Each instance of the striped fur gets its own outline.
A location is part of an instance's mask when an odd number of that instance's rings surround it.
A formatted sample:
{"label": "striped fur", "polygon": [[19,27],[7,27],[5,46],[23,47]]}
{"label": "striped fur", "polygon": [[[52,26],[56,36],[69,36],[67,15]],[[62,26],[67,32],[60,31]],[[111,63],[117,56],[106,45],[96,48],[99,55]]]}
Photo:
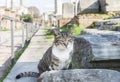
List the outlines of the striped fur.
{"label": "striped fur", "polygon": [[38,78],[39,77],[39,73],[33,72],[23,72],[25,73],[21,73],[15,77],[17,78],[15,79],[18,79],[22,77],[34,77]]}
{"label": "striped fur", "polygon": [[[39,62],[38,67],[39,73],[32,72],[28,72],[27,74],[27,72],[18,74],[16,77],[16,79],[18,79],[22,77],[39,77],[43,72],[53,70],[59,70],[63,69],[68,68],[68,67],[70,63],[71,62],[67,62],[70,61],[72,52],[72,48],[71,51],[67,50],[69,51],[68,55],[69,54],[67,58],[68,59],[64,59],[64,62],[60,59],[62,58],[58,58],[60,57],[55,54],[58,54],[58,53],[54,53],[54,55],[52,51],[55,51],[53,50],[54,48],[52,47],[56,46],[54,47],[59,49],[56,50],[62,50],[59,54],[63,55],[63,58],[64,56],[64,54],[62,52],[63,51],[69,49],[69,45],[73,43],[73,40],[71,32],[61,32],[57,30],[53,30],[53,31],[55,38],[52,46],[49,48],[48,49],[45,53],[42,58]],[[39,80],[42,78],[38,78],[38,81],[39,82]],[[64,66],[62,67],[60,67],[60,64],[61,66]],[[64,64],[64,65],[61,65],[62,64]],[[65,65],[64,63],[66,63]]]}

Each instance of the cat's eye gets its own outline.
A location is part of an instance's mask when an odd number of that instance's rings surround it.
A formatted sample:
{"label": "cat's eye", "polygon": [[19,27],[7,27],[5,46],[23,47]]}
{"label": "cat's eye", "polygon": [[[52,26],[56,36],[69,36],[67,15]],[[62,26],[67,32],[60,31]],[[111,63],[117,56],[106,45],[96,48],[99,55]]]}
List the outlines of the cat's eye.
{"label": "cat's eye", "polygon": [[70,38],[70,39],[67,40],[70,42],[74,41]]}

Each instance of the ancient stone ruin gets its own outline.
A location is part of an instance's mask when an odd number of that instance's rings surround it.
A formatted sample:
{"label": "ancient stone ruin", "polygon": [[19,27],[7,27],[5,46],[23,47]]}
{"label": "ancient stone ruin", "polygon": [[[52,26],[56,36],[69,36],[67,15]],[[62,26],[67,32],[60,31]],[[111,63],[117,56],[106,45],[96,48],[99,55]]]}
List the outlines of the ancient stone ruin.
{"label": "ancient stone ruin", "polygon": [[111,69],[120,70],[120,63],[119,65],[120,61],[120,34],[119,32],[107,31],[102,31],[94,29],[87,29],[82,32],[82,35],[78,36],[76,36],[75,41],[75,45],[78,45],[76,46],[75,47],[74,55],[76,56],[73,56],[73,68],[78,68],[79,65],[82,68],[94,68]]}
{"label": "ancient stone ruin", "polygon": [[120,25],[119,27],[120,21],[120,19],[118,18],[112,18],[114,19],[102,20],[96,21],[94,24],[95,28],[101,30],[107,30],[116,31],[120,31]]}
{"label": "ancient stone ruin", "polygon": [[73,70],[66,70],[54,71],[46,72],[41,75],[42,81],[40,82],[119,82],[120,80],[120,73],[116,71],[111,70],[99,69],[75,69]]}

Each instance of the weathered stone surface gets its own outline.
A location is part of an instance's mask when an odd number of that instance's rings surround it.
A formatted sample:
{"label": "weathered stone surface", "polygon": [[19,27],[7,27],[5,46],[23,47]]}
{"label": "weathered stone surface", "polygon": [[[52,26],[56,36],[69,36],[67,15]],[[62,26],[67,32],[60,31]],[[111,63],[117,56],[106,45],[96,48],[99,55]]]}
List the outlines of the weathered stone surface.
{"label": "weathered stone surface", "polygon": [[[88,30],[84,30],[83,35],[77,36],[76,36],[75,40],[75,44],[77,44],[77,46],[75,45],[73,57],[73,64],[72,62],[73,68],[80,68],[77,66],[80,66],[82,68],[106,68],[120,70],[120,63],[119,65],[120,61],[120,33],[118,32],[106,31],[102,31],[94,30],[86,29]],[[88,44],[90,45],[87,45]]]}
{"label": "weathered stone surface", "polygon": [[120,24],[120,19],[118,18],[115,19],[103,20],[96,21],[94,24],[97,29],[102,30],[107,30],[120,31],[120,26],[117,24]]}
{"label": "weathered stone surface", "polygon": [[63,3],[63,10],[62,8],[63,12],[63,18],[73,18],[74,16],[74,5],[71,3]]}
{"label": "weathered stone surface", "polygon": [[80,13],[94,13],[99,12],[99,4],[98,0],[81,0],[77,3],[79,4],[78,6],[79,8],[77,9],[81,9],[76,11],[80,11]]}
{"label": "weathered stone surface", "polygon": [[120,80],[120,72],[115,71],[111,70],[99,69],[75,69],[73,70],[66,70],[52,71],[46,72],[41,75],[42,81],[40,82],[119,82]]}
{"label": "weathered stone surface", "polygon": [[93,61],[93,59],[96,60],[105,60],[116,59],[120,59],[120,43],[119,38],[116,37],[118,36],[110,35],[101,35],[103,36],[99,35],[82,35],[79,37],[80,36],[76,37],[81,39],[81,37],[82,37],[88,41],[89,41],[92,47],[92,52],[94,56],[92,59]]}
{"label": "weathered stone surface", "polygon": [[[117,36],[115,37],[120,38],[120,32],[112,31],[101,30],[95,29],[85,29],[82,31],[82,35],[87,35],[85,34],[92,35],[103,35],[101,36],[107,35],[105,36],[109,35],[108,36],[110,35]],[[113,38],[113,37],[112,36],[112,38]]]}
{"label": "weathered stone surface", "polygon": [[98,0],[100,1],[101,9],[103,12],[107,12],[120,11],[120,6],[119,3],[120,5],[120,0],[114,0],[114,2],[111,0]]}

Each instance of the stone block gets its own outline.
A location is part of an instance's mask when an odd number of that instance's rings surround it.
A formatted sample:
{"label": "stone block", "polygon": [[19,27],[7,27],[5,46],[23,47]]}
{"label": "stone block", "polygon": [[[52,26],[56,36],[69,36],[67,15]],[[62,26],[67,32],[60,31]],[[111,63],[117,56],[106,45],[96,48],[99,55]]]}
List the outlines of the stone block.
{"label": "stone block", "polygon": [[71,3],[63,3],[63,9],[62,7],[63,13],[63,18],[73,18],[74,16],[74,5]]}
{"label": "stone block", "polygon": [[107,12],[113,12],[120,11],[120,6],[119,3],[120,5],[120,0],[113,0],[115,1],[109,0],[99,0],[100,2],[101,10],[106,13]]}
{"label": "stone block", "polygon": [[[120,61],[120,33],[118,32],[107,31],[103,31],[93,30],[87,29],[86,31],[85,29],[83,33],[82,31],[82,35],[76,36],[75,41],[75,45],[72,63],[73,67],[74,68],[78,68],[79,65],[82,68],[107,68],[111,69],[120,70],[120,63],[119,65]],[[77,47],[76,45],[77,43]],[[79,59],[79,63],[78,61]]]}
{"label": "stone block", "polygon": [[45,72],[41,75],[42,80],[40,81],[43,82],[119,82],[120,80],[120,72],[115,71],[111,70],[101,69],[74,69],[72,70],[60,70]]}
{"label": "stone block", "polygon": [[80,0],[79,5],[80,3],[79,7],[81,7],[77,9],[80,9],[80,13],[95,13],[99,12],[99,1],[97,0]]}

